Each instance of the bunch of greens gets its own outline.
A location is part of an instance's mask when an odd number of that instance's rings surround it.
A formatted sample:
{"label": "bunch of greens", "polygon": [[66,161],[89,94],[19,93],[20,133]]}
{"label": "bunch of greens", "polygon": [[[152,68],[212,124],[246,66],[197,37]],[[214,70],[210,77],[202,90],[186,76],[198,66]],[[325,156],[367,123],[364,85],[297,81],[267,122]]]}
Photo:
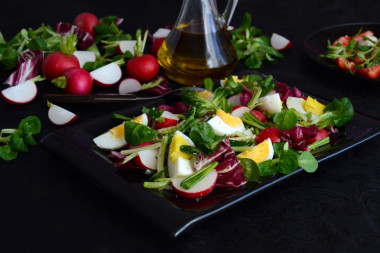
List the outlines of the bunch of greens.
{"label": "bunch of greens", "polygon": [[18,152],[29,152],[28,146],[37,145],[33,135],[40,133],[41,129],[41,123],[38,117],[34,116],[29,116],[21,121],[17,129],[2,129],[0,133],[0,143],[3,143],[5,145],[0,146],[0,157],[4,160],[9,161],[14,159],[18,157]]}
{"label": "bunch of greens", "polygon": [[251,14],[246,13],[241,23],[240,27],[234,30],[230,31],[232,37],[231,41],[237,51],[238,59],[243,60],[246,67],[250,69],[259,69],[262,65],[263,61],[275,62],[279,59],[283,58],[282,54],[272,47],[271,48],[270,37],[263,35],[261,30],[255,27],[251,26]]}

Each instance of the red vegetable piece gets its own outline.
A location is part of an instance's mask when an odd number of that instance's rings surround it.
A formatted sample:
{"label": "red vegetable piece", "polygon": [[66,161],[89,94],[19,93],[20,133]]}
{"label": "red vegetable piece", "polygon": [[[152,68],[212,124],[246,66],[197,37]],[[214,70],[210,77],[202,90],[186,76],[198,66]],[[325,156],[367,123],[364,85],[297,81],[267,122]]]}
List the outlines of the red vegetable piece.
{"label": "red vegetable piece", "polygon": [[141,82],[147,82],[155,78],[157,75],[159,71],[159,65],[156,58],[154,56],[147,54],[148,55],[144,55],[137,57],[132,58],[127,62],[126,66],[126,70],[128,75],[135,78]]}
{"label": "red vegetable piece", "polygon": [[92,78],[90,74],[84,69],[80,68],[71,68],[64,71],[63,75],[66,79],[66,87],[64,88],[66,93],[73,94],[87,94],[91,91],[92,87]]}
{"label": "red vegetable piece", "polygon": [[368,30],[369,31],[366,31],[360,34],[353,37],[352,39],[356,41],[357,42],[364,36],[374,36],[374,33],[372,31]]}
{"label": "red vegetable piece", "polygon": [[151,54],[155,57],[157,58],[157,55],[158,51],[165,40],[167,38],[159,38],[155,40],[150,49],[150,54]]}
{"label": "red vegetable piece", "polygon": [[43,62],[42,67],[42,72],[44,76],[45,76],[47,80],[51,80],[60,76],[62,76],[64,71],[70,68],[79,68],[80,66],[78,59],[73,55],[69,56],[70,55],[66,55],[61,52],[53,52],[47,56]]}
{"label": "red vegetable piece", "polygon": [[250,114],[253,116],[257,119],[262,122],[266,122],[267,120],[266,116],[260,111],[256,110],[252,110],[251,109]]}
{"label": "red vegetable piece", "polygon": [[307,145],[315,142],[319,140],[321,140],[327,137],[328,137],[328,132],[324,129],[320,129],[317,135],[314,137],[307,139],[306,142]]}
{"label": "red vegetable piece", "polygon": [[342,36],[340,37],[332,43],[332,46],[335,46],[339,44],[343,46],[345,46],[349,45],[349,43],[352,39],[352,37],[345,35],[347,36]]}
{"label": "red vegetable piece", "polygon": [[354,71],[355,69],[354,65],[356,65],[353,62],[349,61],[344,57],[339,57],[336,59],[336,63],[339,68],[346,71],[351,70],[349,71]]}
{"label": "red vegetable piece", "polygon": [[373,79],[379,78],[380,76],[380,64],[371,67],[360,69],[357,71],[361,74],[360,75]]}
{"label": "red vegetable piece", "polygon": [[271,139],[272,143],[277,142],[281,142],[280,131],[278,128],[267,128],[263,130],[256,136],[255,140],[256,144],[258,144],[269,138]]}
{"label": "red vegetable piece", "polygon": [[74,21],[74,25],[75,25],[94,36],[96,32],[94,28],[96,26],[99,24],[98,18],[93,14],[88,12],[84,12],[86,13],[82,13],[77,16]]}

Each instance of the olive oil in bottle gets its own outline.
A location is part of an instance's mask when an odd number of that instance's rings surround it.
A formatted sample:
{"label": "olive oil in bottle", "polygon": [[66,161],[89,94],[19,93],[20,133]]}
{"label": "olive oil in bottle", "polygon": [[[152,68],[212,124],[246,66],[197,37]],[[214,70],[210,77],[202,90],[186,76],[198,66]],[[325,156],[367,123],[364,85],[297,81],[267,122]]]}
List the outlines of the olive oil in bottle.
{"label": "olive oil in bottle", "polygon": [[[214,79],[224,78],[232,72],[238,61],[235,48],[231,44],[227,29],[224,25],[219,29],[209,29],[201,23],[189,23],[177,25],[173,29],[163,44],[158,52],[158,61],[168,78],[185,85],[198,85],[203,83],[203,79],[207,77]],[[210,30],[205,32],[205,29]]]}

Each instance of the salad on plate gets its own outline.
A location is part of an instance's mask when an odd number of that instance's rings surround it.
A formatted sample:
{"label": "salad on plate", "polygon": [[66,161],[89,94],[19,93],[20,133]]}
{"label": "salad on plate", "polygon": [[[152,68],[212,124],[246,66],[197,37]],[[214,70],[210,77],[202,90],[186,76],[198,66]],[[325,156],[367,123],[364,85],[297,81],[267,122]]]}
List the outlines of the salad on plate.
{"label": "salad on plate", "polygon": [[217,188],[231,189],[244,187],[248,182],[262,182],[277,174],[289,174],[301,168],[308,172],[314,172],[319,165],[314,155],[329,148],[340,141],[339,129],[352,119],[354,112],[352,105],[348,98],[335,99],[326,105],[310,96],[306,96],[299,90],[277,81],[270,75],[266,76],[255,74],[240,77],[231,75],[221,81],[220,86],[214,89],[214,82],[205,78],[205,88],[186,88],[182,90],[180,101],[149,108],[143,107],[141,114],[131,118],[114,113],[114,118],[121,120],[119,124],[94,138],[93,143],[105,152],[118,170],[139,170],[146,175],[144,183],[144,188],[155,189],[159,191],[174,191],[178,196],[188,199],[196,199],[203,198]]}

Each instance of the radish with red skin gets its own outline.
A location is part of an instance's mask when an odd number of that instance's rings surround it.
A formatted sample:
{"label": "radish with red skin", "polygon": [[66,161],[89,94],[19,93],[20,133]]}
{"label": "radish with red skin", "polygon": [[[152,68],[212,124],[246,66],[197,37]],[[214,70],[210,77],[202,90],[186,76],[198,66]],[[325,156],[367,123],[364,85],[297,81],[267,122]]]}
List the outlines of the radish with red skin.
{"label": "radish with red skin", "polygon": [[90,74],[93,79],[95,84],[101,87],[107,87],[111,86],[115,84],[120,80],[122,76],[122,72],[120,67],[116,62],[112,62],[95,70],[94,70],[90,72]]}
{"label": "radish with red skin", "polygon": [[84,69],[80,68],[71,68],[63,72],[63,76],[57,78],[52,80],[52,84],[53,82],[57,87],[62,88],[64,89],[66,93],[71,94],[83,94],[81,95],[88,94],[91,90],[93,85],[92,84],[92,78],[90,74]]}
{"label": "radish with red skin", "polygon": [[192,187],[189,189],[185,189],[181,186],[181,182],[187,177],[178,177],[172,178],[171,182],[173,190],[180,196],[185,197],[183,198],[196,199],[201,198],[207,195],[212,191],[215,186],[218,174],[215,169],[209,173],[201,180]]}
{"label": "radish with red skin", "polygon": [[267,128],[263,130],[258,134],[257,135],[255,139],[255,143],[258,144],[265,140],[269,138],[271,139],[272,143],[279,142],[281,142],[280,130],[277,128]]}
{"label": "radish with red skin", "polygon": [[155,57],[157,58],[157,55],[158,51],[165,40],[167,38],[159,38],[155,40],[152,45],[150,49],[150,54],[151,54]]}
{"label": "radish with red skin", "polygon": [[324,129],[320,129],[317,135],[311,138],[306,140],[306,143],[307,145],[315,142],[319,140],[321,140],[327,137],[328,137],[328,132]]}
{"label": "radish with red skin", "polygon": [[267,118],[266,118],[265,114],[260,111],[256,110],[252,110],[251,109],[250,114],[253,116],[257,119],[262,122],[267,122]]}
{"label": "radish with red skin", "polygon": [[171,31],[171,29],[164,28],[160,28],[153,34],[152,38],[153,36],[153,42],[154,42],[159,39],[164,38],[166,38],[169,34]]}
{"label": "radish with red skin", "polygon": [[63,126],[68,125],[75,122],[78,118],[79,117],[75,114],[57,105],[56,105],[49,103],[48,104],[49,108],[48,113],[48,117],[50,121],[54,124],[59,126]]}
{"label": "radish with red skin", "polygon": [[76,35],[71,35],[67,37],[62,37],[61,42],[61,51],[54,52],[49,54],[44,60],[42,66],[42,72],[45,77],[49,81],[60,76],[62,76],[64,71],[70,68],[79,68],[80,64],[76,56],[73,55],[75,50],[76,40]]}
{"label": "radish with red skin", "polygon": [[239,117],[243,116],[244,113],[249,112],[250,112],[250,108],[249,108],[245,106],[236,106],[231,113],[232,117],[233,116],[241,118]]}
{"label": "radish with red skin", "polygon": [[136,44],[137,41],[135,40],[121,40],[123,41],[119,41],[116,47],[116,49],[117,53],[122,55],[126,52],[128,51],[134,54],[134,48]]}
{"label": "radish with red skin", "polygon": [[119,85],[119,94],[123,95],[140,91],[142,86],[141,84],[137,79],[133,78],[126,78],[122,80]]}
{"label": "radish with red skin", "polygon": [[96,26],[100,23],[99,22],[98,18],[94,14],[87,12],[83,13],[82,13],[77,16],[74,21],[74,25],[75,25],[89,33],[93,36],[95,36],[96,32],[94,28]]}
{"label": "radish with red skin", "polygon": [[278,34],[274,33],[273,33],[270,40],[271,42],[271,46],[275,49],[279,51],[284,51],[290,49],[292,46],[292,42],[290,41],[286,38]]}
{"label": "radish with red skin", "polygon": [[227,99],[229,103],[233,105],[233,106],[237,106],[241,105],[240,96],[240,94],[235,94],[237,95],[234,95],[230,97]]}
{"label": "radish with red skin", "polygon": [[37,93],[37,87],[35,83],[35,79],[31,79],[29,80],[14,86],[9,87],[1,91],[1,97],[8,102],[12,104],[25,104],[30,102],[36,97]]}
{"label": "radish with red skin", "polygon": [[90,62],[95,62],[96,60],[96,53],[91,51],[75,51],[73,54],[76,56],[80,64],[80,67],[83,67],[85,63]]}
{"label": "radish with red skin", "polygon": [[133,160],[134,163],[139,167],[144,169],[157,170],[157,165],[158,149],[149,149],[151,150],[146,150],[138,152],[138,154]]}
{"label": "radish with red skin", "polygon": [[148,33],[148,31],[145,32],[143,40],[141,42],[141,29],[136,32],[137,41],[136,46],[134,52],[135,57],[132,58],[127,62],[126,67],[127,74],[132,77],[135,78],[141,82],[147,82],[153,79],[158,75],[159,69],[159,65],[156,58],[154,56],[147,54],[143,55],[143,51],[145,46],[146,40]]}
{"label": "radish with red skin", "polygon": [[179,121],[179,120],[178,116],[168,111],[164,111],[161,116],[162,117],[164,118],[164,121],[160,122],[157,122],[155,127],[156,129],[160,129],[169,127],[177,125],[177,124]]}

